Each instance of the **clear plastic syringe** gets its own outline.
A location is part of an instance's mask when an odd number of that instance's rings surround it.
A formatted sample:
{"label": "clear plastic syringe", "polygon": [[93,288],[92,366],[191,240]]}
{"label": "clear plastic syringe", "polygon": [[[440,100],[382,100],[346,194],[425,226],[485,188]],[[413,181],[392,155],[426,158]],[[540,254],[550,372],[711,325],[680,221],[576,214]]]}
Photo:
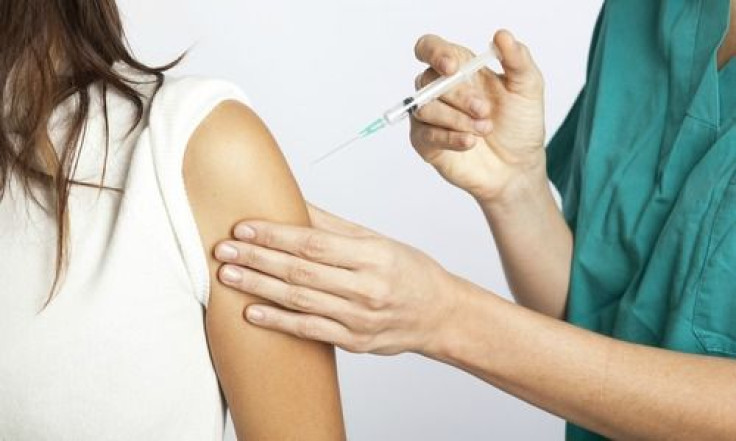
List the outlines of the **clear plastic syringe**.
{"label": "clear plastic syringe", "polygon": [[317,164],[344,149],[359,140],[374,134],[387,127],[401,122],[418,109],[444,95],[460,83],[467,81],[477,72],[498,58],[496,47],[474,58],[465,64],[453,75],[441,77],[417,91],[413,96],[407,98],[383,114],[383,116],[374,121],[349,140],[315,160],[312,164]]}

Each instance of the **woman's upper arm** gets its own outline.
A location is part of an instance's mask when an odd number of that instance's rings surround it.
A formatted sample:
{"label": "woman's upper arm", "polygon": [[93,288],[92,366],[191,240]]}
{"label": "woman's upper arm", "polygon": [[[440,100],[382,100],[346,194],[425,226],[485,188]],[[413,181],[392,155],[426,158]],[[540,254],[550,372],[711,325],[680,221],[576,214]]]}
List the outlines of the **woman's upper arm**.
{"label": "woman's upper arm", "polygon": [[257,299],[228,288],[219,282],[216,275],[219,267],[212,255],[215,244],[230,237],[233,225],[243,219],[259,219],[304,225],[308,223],[308,217],[302,196],[277,145],[259,118],[247,107],[237,102],[229,101],[221,104],[204,120],[190,140],[184,161],[184,175],[187,191],[205,250],[208,254],[211,279],[210,299],[206,315],[206,325],[211,354],[232,415],[238,437],[249,441],[270,440],[344,440],[344,432],[333,349],[327,346],[255,328],[247,323],[242,316],[245,307]]}

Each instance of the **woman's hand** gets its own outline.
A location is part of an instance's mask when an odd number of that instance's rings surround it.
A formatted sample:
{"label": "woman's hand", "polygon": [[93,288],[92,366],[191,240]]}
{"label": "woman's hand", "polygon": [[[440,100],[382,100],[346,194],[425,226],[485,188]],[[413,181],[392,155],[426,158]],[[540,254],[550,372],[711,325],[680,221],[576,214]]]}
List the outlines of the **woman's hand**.
{"label": "woman's hand", "polygon": [[410,351],[428,354],[435,352],[439,334],[452,317],[462,299],[458,286],[462,282],[421,252],[310,206],[310,215],[315,229],[296,227],[263,222],[249,222],[235,228],[235,237],[243,242],[231,241],[219,244],[215,256],[225,264],[218,275],[225,284],[271,301],[291,311],[263,305],[248,307],[246,316],[251,323],[305,338],[334,344],[348,351],[389,355]]}
{"label": "woman's hand", "polygon": [[[505,72],[502,76],[488,69],[481,70],[471,82],[457,88],[441,99],[418,110],[413,118],[411,138],[417,152],[449,182],[467,191],[481,202],[492,202],[512,191],[515,185],[529,178],[536,184],[542,181],[546,186],[544,111],[544,85],[542,76],[527,48],[506,31],[499,31],[493,40]],[[418,60],[429,64],[430,68],[417,78],[417,88],[421,87],[436,79],[440,75],[451,75],[465,62],[474,56],[469,50],[431,35],[421,38],[415,47]]]}

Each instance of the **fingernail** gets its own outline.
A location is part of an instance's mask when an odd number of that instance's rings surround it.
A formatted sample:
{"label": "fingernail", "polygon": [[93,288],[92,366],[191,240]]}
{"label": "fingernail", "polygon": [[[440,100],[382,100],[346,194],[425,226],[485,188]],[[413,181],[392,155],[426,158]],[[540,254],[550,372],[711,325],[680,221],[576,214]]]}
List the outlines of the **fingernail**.
{"label": "fingernail", "polygon": [[238,283],[242,281],[242,272],[239,270],[230,266],[225,266],[221,272],[221,278],[223,282],[230,284],[234,284]]}
{"label": "fingernail", "polygon": [[247,309],[246,314],[247,319],[252,322],[261,322],[265,317],[265,313],[259,308],[255,307],[251,307]]}
{"label": "fingernail", "polygon": [[238,250],[234,247],[230,245],[226,244],[221,244],[216,247],[215,252],[215,256],[218,260],[223,261],[232,261],[238,258]]}
{"label": "fingernail", "polygon": [[249,240],[255,238],[256,234],[255,230],[251,227],[245,224],[241,224],[236,227],[234,233],[236,238],[242,240]]}
{"label": "fingernail", "polygon": [[480,120],[474,122],[475,129],[478,133],[483,134],[490,132],[492,125],[490,121],[486,120]]}

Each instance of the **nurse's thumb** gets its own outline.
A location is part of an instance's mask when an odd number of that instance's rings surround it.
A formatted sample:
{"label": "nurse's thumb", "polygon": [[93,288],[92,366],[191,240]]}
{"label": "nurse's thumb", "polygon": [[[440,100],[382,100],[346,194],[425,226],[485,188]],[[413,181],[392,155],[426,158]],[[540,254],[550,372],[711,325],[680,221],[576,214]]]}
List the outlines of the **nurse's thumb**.
{"label": "nurse's thumb", "polygon": [[540,71],[533,59],[527,46],[520,42],[507,30],[500,30],[494,37],[493,43],[500,58],[501,64],[505,73],[504,77],[507,89],[511,92],[526,96],[530,98],[539,98],[543,96],[544,90],[544,81]]}

